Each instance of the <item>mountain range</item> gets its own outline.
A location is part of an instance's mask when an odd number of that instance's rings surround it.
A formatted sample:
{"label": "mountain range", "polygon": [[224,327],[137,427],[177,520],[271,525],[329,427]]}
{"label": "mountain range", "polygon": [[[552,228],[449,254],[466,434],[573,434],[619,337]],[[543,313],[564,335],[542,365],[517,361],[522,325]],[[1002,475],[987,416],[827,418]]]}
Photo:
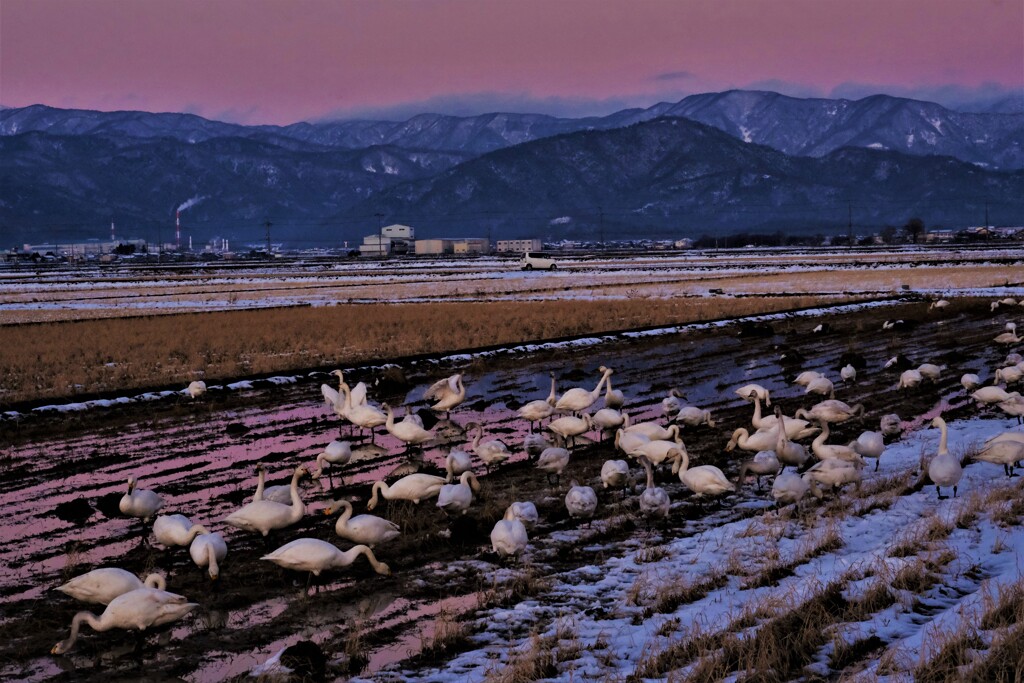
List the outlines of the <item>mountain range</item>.
{"label": "mountain range", "polygon": [[182,215],[187,232],[202,240],[214,235],[241,238],[262,234],[262,222],[269,218],[283,241],[299,244],[353,240],[376,229],[378,219],[411,223],[425,236],[492,232],[492,236],[595,237],[602,228],[608,236],[697,234],[756,229],[820,230],[854,221],[866,226],[900,222],[918,214],[929,224],[978,224],[988,204],[996,221],[1020,223],[1024,169],[1024,114],[963,113],[931,103],[880,95],[857,100],[799,99],[768,92],[731,91],[687,97],[679,102],[579,119],[509,113],[464,117],[423,114],[402,122],[348,121],[252,127],[209,120],[193,115],[65,110],[38,105],[0,110],[0,222],[6,244],[103,235],[111,219],[125,231],[155,240],[162,229],[172,230],[174,209],[190,196],[203,198]]}

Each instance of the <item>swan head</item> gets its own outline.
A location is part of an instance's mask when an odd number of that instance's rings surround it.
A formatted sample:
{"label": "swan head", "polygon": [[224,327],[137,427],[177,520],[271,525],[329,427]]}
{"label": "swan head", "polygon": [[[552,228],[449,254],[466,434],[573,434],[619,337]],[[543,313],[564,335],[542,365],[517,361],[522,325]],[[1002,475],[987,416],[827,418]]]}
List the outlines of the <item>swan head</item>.
{"label": "swan head", "polygon": [[332,371],[328,374],[339,377],[339,379],[343,378],[343,374],[342,370],[338,369]]}
{"label": "swan head", "polygon": [[930,426],[934,428],[940,428],[946,425],[945,420],[941,417],[937,416],[931,421]]}
{"label": "swan head", "polygon": [[129,495],[132,494],[136,486],[136,478],[133,476],[129,476],[127,483],[127,492]]}

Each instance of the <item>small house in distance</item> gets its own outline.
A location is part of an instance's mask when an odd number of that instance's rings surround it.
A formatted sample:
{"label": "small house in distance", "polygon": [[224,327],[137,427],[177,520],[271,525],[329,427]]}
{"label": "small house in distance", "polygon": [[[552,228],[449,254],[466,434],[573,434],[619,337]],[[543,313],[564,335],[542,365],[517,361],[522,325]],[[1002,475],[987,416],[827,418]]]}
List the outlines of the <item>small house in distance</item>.
{"label": "small house in distance", "polygon": [[363,241],[359,248],[360,256],[384,256],[394,253],[408,253],[413,244],[415,237],[414,228],[399,224],[394,224],[382,227],[380,233],[364,236]]}
{"label": "small house in distance", "polygon": [[500,253],[509,252],[518,253],[534,251],[538,251],[542,249],[542,241],[538,238],[532,238],[530,239],[504,240],[498,240],[496,244],[496,251]]}

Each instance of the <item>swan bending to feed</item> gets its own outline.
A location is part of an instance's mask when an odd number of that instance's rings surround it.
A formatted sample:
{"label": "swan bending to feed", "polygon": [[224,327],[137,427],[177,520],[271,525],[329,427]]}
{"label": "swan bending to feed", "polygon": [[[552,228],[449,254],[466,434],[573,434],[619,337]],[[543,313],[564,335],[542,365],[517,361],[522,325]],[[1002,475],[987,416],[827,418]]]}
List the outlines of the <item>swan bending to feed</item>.
{"label": "swan bending to feed", "polygon": [[390,567],[385,563],[378,561],[370,548],[365,545],[357,545],[346,551],[342,551],[332,544],[315,538],[298,538],[263,556],[259,559],[272,562],[284,568],[299,571],[306,571],[318,577],[324,570],[343,568],[351,565],[360,555],[364,555],[377,573],[384,575],[390,574]]}
{"label": "swan bending to feed", "polygon": [[51,654],[63,654],[69,651],[78,639],[81,624],[86,623],[97,631],[105,631],[115,628],[144,630],[177,621],[196,608],[199,604],[188,602],[185,597],[159,589],[143,587],[121,594],[112,600],[101,615],[97,616],[90,612],[79,612],[73,617],[70,636],[52,647]]}
{"label": "swan bending to feed", "polygon": [[328,472],[330,476],[334,466],[342,466],[346,464],[350,461],[352,456],[351,443],[347,441],[332,440],[328,444],[316,457],[316,469],[311,472],[311,478],[315,480],[320,478],[326,465],[331,465],[331,469]]}
{"label": "swan bending to feed", "polygon": [[471,472],[464,472],[461,476],[458,484],[444,484],[439,491],[436,506],[449,514],[465,514],[472,503],[474,492],[479,492],[480,485],[475,475]]}
{"label": "swan bending to feed", "polygon": [[624,460],[608,460],[603,463],[600,475],[602,483],[604,488],[624,488],[629,482],[629,468],[628,463]]}
{"label": "swan bending to feed", "polygon": [[531,501],[518,501],[510,504],[505,512],[504,518],[509,520],[514,519],[521,521],[528,530],[534,528],[539,520],[539,516],[535,504]]}
{"label": "swan bending to feed", "polygon": [[596,510],[598,502],[596,493],[591,486],[579,485],[576,481],[572,481],[570,488],[565,497],[565,504],[570,517],[591,518],[594,514]]}
{"label": "swan bending to feed", "polygon": [[367,505],[367,510],[372,510],[378,505],[378,494],[387,500],[407,500],[416,503],[437,496],[445,482],[443,477],[420,473],[415,473],[403,477],[390,485],[383,481],[376,481],[372,488],[372,496]]}
{"label": "swan bending to feed", "polygon": [[119,568],[98,568],[74,578],[56,589],[75,599],[85,602],[106,605],[120,595],[139,588],[147,587],[166,590],[166,582],[163,576],[153,573],[149,574],[144,581],[126,570]]}
{"label": "swan bending to feed", "polygon": [[228,549],[226,543],[220,533],[215,532],[198,535],[192,542],[189,549],[190,555],[193,561],[200,569],[206,567],[211,580],[218,580],[220,564],[226,557]]}
{"label": "swan bending to feed", "polygon": [[174,515],[160,515],[154,520],[153,531],[156,540],[164,546],[189,546],[197,535],[209,533],[203,525],[194,524],[184,515],[176,514]]}
{"label": "swan bending to feed", "polygon": [[517,555],[526,549],[528,542],[528,536],[524,523],[514,516],[510,505],[503,519],[497,521],[490,534],[490,538],[493,551],[502,558]]}
{"label": "swan bending to feed", "polygon": [[637,459],[644,468],[647,476],[646,487],[639,497],[640,514],[646,518],[659,518],[663,519],[668,516],[670,508],[670,499],[667,493],[662,488],[655,486],[652,463],[642,456]]}
{"label": "swan bending to feed", "polygon": [[549,483],[553,474],[556,483],[560,481],[560,475],[569,462],[571,456],[571,452],[565,448],[555,447],[548,447],[540,455],[535,466],[538,469],[546,473]]}

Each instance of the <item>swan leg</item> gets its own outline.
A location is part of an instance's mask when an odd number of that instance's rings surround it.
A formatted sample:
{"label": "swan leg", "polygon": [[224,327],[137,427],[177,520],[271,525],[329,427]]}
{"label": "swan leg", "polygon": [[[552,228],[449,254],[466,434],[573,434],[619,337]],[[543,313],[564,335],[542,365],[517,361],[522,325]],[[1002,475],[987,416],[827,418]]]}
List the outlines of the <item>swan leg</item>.
{"label": "swan leg", "polygon": [[880,463],[880,455],[876,460],[876,465],[875,469],[876,473],[879,469]]}
{"label": "swan leg", "polygon": [[940,500],[946,499],[948,497],[941,494],[941,489],[937,484],[936,486],[937,494],[937,498]]}

